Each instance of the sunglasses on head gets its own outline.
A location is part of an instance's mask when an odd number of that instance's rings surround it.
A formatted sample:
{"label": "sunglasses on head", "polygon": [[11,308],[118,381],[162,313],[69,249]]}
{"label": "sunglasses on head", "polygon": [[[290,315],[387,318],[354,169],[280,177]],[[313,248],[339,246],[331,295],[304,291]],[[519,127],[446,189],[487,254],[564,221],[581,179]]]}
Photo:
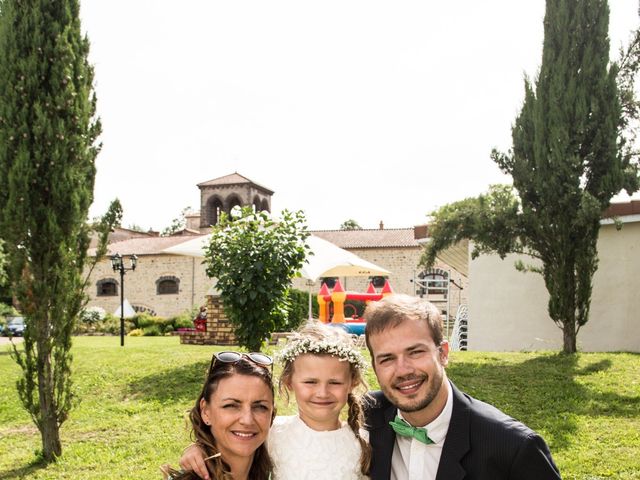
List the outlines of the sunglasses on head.
{"label": "sunglasses on head", "polygon": [[259,366],[266,368],[273,366],[273,358],[261,352],[252,352],[248,353],[231,351],[224,351],[222,352],[217,352],[213,354],[209,370],[210,372],[214,367],[217,362],[228,364],[233,364],[238,362],[244,358]]}

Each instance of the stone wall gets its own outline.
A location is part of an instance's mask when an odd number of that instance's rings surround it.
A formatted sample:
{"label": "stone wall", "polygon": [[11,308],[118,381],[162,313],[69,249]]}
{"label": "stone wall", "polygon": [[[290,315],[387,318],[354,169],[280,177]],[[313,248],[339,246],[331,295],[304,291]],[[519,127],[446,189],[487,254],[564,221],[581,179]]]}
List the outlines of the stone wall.
{"label": "stone wall", "polygon": [[[138,265],[135,271],[127,271],[124,280],[124,296],[136,310],[146,310],[163,317],[171,317],[205,304],[205,296],[212,282],[207,278],[204,265],[201,258],[163,254],[155,255],[140,255],[138,259]],[[109,258],[105,258],[97,265],[91,276],[86,293],[89,297],[89,306],[98,306],[113,314],[120,304],[120,276],[118,272],[113,272]],[[175,294],[158,294],[156,282],[162,277],[176,277],[179,281],[179,292]],[[117,296],[97,296],[97,282],[109,278],[114,279],[118,285]],[[130,264],[125,256],[125,265]]]}

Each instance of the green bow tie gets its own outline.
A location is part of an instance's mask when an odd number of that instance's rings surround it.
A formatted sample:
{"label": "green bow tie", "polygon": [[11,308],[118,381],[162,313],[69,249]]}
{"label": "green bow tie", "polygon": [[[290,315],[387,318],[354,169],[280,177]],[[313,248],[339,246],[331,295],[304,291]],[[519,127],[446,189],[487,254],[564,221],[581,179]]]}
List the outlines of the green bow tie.
{"label": "green bow tie", "polygon": [[414,427],[410,425],[405,421],[398,416],[396,416],[394,421],[389,422],[394,431],[399,435],[407,437],[411,437],[416,439],[421,442],[427,445],[436,443],[428,437],[427,429]]}

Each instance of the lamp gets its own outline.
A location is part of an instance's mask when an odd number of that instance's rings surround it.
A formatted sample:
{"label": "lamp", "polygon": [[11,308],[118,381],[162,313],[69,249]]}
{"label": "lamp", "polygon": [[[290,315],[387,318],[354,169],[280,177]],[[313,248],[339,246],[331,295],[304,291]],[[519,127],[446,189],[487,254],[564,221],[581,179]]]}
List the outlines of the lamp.
{"label": "lamp", "polygon": [[120,284],[121,299],[120,306],[120,342],[121,346],[124,346],[124,276],[127,270],[135,271],[136,270],[138,257],[134,254],[129,256],[130,262],[130,267],[125,267],[123,257],[118,253],[110,257],[111,258],[112,267],[114,272],[119,272],[121,281]]}

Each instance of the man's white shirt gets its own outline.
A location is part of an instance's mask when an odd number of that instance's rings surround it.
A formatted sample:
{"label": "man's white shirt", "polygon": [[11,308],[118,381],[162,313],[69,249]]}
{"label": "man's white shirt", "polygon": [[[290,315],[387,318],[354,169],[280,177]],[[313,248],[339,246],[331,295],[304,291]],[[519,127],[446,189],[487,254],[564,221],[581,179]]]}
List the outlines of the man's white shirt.
{"label": "man's white shirt", "polygon": [[[396,435],[392,459],[391,480],[424,480],[435,479],[444,443],[451,419],[453,402],[451,385],[445,380],[447,391],[447,399],[444,409],[437,418],[423,428],[427,429],[429,438],[435,443],[427,445],[414,438]],[[398,410],[397,415],[403,418],[402,413]]]}

